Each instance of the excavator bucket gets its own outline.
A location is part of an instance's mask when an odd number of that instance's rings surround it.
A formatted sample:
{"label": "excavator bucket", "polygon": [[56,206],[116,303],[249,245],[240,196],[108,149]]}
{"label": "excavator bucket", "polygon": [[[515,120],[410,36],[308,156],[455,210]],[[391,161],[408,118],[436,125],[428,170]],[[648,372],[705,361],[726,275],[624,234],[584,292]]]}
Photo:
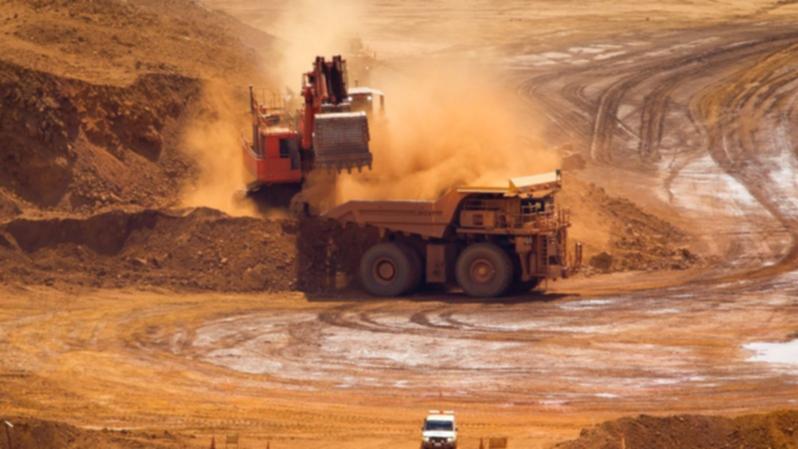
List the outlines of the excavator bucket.
{"label": "excavator bucket", "polygon": [[370,169],[372,164],[372,155],[369,148],[369,133],[367,117],[364,112],[336,112],[332,113],[320,113],[315,115],[314,126],[314,135],[315,167],[339,171],[356,169],[361,170],[365,167]]}

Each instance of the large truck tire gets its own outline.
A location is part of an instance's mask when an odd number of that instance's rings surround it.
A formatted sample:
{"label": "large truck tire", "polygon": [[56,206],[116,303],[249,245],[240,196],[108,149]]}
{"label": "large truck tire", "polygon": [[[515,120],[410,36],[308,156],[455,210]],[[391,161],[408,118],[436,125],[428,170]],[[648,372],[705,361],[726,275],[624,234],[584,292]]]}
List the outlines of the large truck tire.
{"label": "large truck tire", "polygon": [[522,271],[521,263],[518,256],[511,257],[513,262],[514,270],[513,281],[510,289],[510,293],[515,294],[523,294],[528,293],[539,285],[542,279],[538,278],[533,278],[527,281],[521,281]]}
{"label": "large truck tire", "polygon": [[512,289],[513,293],[523,294],[529,292],[538,286],[541,280],[537,278],[534,278],[528,281],[522,281],[517,279],[513,282]]}
{"label": "large truck tire", "polygon": [[468,296],[489,298],[502,296],[508,291],[512,284],[514,271],[512,262],[506,252],[496,245],[489,243],[477,243],[468,246],[459,256],[456,265],[455,272],[458,283]]}
{"label": "large truck tire", "polygon": [[368,249],[361,258],[359,272],[361,282],[365,290],[374,296],[386,296],[390,297],[402,295],[412,288],[415,274],[410,254],[398,244],[390,242],[376,244]]}
{"label": "large truck tire", "polygon": [[424,272],[424,264],[422,259],[418,252],[409,245],[403,243],[399,243],[400,248],[407,254],[411,265],[411,278],[408,289],[405,293],[411,293],[416,291],[421,288]]}

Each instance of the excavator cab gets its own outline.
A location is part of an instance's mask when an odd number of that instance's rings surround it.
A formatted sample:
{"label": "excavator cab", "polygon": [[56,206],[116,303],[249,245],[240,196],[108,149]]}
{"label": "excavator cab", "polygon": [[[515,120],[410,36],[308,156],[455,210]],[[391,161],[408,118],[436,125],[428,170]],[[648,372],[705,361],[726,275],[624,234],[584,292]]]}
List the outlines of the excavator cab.
{"label": "excavator cab", "polygon": [[285,128],[258,129],[253,144],[245,147],[244,160],[248,170],[256,179],[256,184],[261,185],[293,183],[300,183],[303,178],[299,133]]}

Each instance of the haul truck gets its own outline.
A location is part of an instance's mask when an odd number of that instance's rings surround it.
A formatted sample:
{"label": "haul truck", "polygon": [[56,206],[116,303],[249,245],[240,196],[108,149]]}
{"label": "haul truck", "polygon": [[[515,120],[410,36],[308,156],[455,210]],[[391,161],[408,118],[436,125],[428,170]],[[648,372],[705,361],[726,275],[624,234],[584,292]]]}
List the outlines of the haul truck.
{"label": "haul truck", "polygon": [[577,243],[572,258],[567,250],[567,230],[570,225],[567,212],[556,207],[555,197],[561,186],[561,174],[559,170],[538,175],[511,179],[508,188],[463,187],[451,191],[435,201],[349,201],[324,214],[342,223],[373,227],[379,230],[380,242],[364,251],[359,266],[359,277],[362,285],[369,293],[379,296],[398,296],[412,292],[424,284],[457,284],[468,295],[478,297],[499,297],[511,291],[528,291],[543,280],[566,277],[577,269],[581,261],[581,244]]}

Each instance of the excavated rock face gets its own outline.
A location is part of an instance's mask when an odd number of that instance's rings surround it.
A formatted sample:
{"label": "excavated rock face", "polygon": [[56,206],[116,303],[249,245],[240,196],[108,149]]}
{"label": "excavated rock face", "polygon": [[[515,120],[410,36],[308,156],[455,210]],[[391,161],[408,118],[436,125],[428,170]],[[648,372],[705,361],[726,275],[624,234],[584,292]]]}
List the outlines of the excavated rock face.
{"label": "excavated rock face", "polygon": [[41,207],[63,206],[69,208],[95,203],[99,194],[135,197],[135,186],[145,190],[139,195],[144,200],[151,192],[146,192],[149,182],[141,175],[159,165],[162,159],[168,124],[178,119],[199,92],[199,81],[175,75],[153,74],[143,76],[130,86],[123,87],[95,85],[31,70],[0,61],[0,98],[3,104],[0,117],[0,186]]}
{"label": "excavated rock face", "polygon": [[77,138],[80,120],[75,106],[61,89],[59,83],[46,75],[25,70],[0,62],[0,94],[3,104],[0,116],[0,184],[26,198],[42,204],[54,204],[60,199],[71,179],[71,166],[74,160],[70,144]]}

